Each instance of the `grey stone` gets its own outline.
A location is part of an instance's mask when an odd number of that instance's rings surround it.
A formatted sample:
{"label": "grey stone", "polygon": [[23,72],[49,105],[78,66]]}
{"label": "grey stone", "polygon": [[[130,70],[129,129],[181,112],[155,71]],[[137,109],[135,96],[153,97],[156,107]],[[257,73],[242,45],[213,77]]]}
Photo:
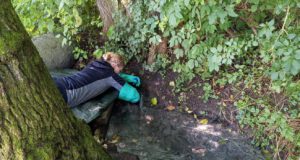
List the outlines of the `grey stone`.
{"label": "grey stone", "polygon": [[71,67],[74,62],[74,60],[72,52],[72,47],[66,45],[62,47],[62,38],[56,38],[54,34],[52,33],[48,33],[43,35],[42,35],[32,38],[32,41],[36,47],[39,53],[42,58],[48,69],[58,69],[67,68]]}
{"label": "grey stone", "polygon": [[[261,160],[265,159],[260,150],[251,144],[251,140],[246,136],[230,130],[230,128],[226,127],[221,123],[210,123],[206,125],[202,125],[191,116],[178,112],[168,112],[151,107],[144,106],[142,111],[137,105],[126,105],[124,106],[116,106],[115,111],[116,110],[111,118],[109,128],[107,135],[107,139],[111,140],[114,135],[118,135],[120,138],[119,144],[123,144],[127,147],[121,147],[117,143],[117,150],[120,152],[130,153],[138,156],[140,160],[164,160],[168,159],[177,160]],[[152,117],[150,122],[146,120],[148,116]]]}

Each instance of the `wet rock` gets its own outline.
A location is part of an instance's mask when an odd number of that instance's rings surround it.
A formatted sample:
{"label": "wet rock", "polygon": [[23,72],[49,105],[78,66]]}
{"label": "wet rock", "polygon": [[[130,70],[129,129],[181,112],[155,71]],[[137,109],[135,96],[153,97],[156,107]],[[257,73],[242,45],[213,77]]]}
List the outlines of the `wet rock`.
{"label": "wet rock", "polygon": [[111,143],[107,144],[107,151],[111,156],[114,160],[139,160],[138,156],[133,154],[124,152],[125,153],[119,153],[117,149],[117,146],[114,144]]}
{"label": "wet rock", "polygon": [[[117,113],[114,113],[111,119],[107,137],[109,140],[112,135],[119,135],[121,140],[117,143],[123,143],[125,147],[116,146],[119,152],[125,152],[135,154],[142,160],[164,159],[181,160],[237,160],[241,159],[254,160],[260,160],[264,158],[258,149],[251,145],[251,140],[236,132],[230,131],[228,127],[224,127],[223,123],[216,122],[205,125],[200,124],[191,116],[174,111],[170,112],[164,110],[160,110],[153,107],[144,107],[144,112],[137,106],[132,105],[130,106],[118,106]],[[151,123],[147,123],[149,115],[151,118]]]}
{"label": "wet rock", "polygon": [[53,33],[50,33],[42,35],[32,38],[32,41],[36,47],[39,53],[42,58],[48,69],[55,69],[70,68],[72,65],[74,61],[71,47],[66,45],[62,47],[62,39],[60,38],[61,39],[56,38],[54,34]]}

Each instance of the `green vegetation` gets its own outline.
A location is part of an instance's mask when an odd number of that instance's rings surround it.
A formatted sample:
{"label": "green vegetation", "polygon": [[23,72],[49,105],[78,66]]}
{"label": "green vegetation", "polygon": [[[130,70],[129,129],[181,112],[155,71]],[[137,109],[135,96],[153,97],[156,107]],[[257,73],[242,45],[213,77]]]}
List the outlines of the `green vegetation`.
{"label": "green vegetation", "polygon": [[[29,34],[33,36],[38,35],[49,32],[52,32],[56,34],[58,38],[61,37],[63,38],[62,45],[68,44],[76,46],[76,49],[74,49],[74,55],[75,59],[83,58],[87,60],[88,56],[85,50],[93,46],[93,48],[98,44],[97,39],[101,34],[98,30],[102,27],[102,23],[100,20],[99,14],[95,5],[95,0],[57,0],[53,1],[33,0],[13,0],[13,2],[15,9],[19,15],[24,26]],[[94,37],[86,40],[87,41],[85,45],[80,47],[79,43],[84,39],[86,35]]]}
{"label": "green vegetation", "polygon": [[[168,47],[172,49],[172,53],[162,53],[158,55],[169,55],[167,60],[173,62],[171,68],[176,72],[180,72],[179,85],[189,81],[199,75],[205,80],[217,79],[216,84],[205,83],[203,86],[204,94],[202,98],[205,102],[210,98],[215,98],[212,85],[224,86],[230,83],[237,92],[235,96],[235,105],[238,109],[238,119],[242,127],[250,126],[254,130],[253,135],[256,139],[255,143],[262,148],[269,147],[274,151],[274,157],[278,157],[279,152],[284,153],[291,159],[296,158],[300,151],[299,117],[300,87],[299,77],[300,65],[300,29],[299,25],[300,3],[295,1],[268,1],[250,0],[246,1],[236,0],[229,1],[179,0],[175,1],[165,0],[161,1],[155,0],[145,0],[134,3],[131,7],[131,18],[119,14],[117,22],[123,22],[115,24],[113,33],[110,37],[110,42],[107,46],[120,52],[120,49],[128,55],[142,58],[147,57],[148,49],[151,45],[160,45],[163,39],[168,39]],[[181,90],[185,87],[181,85]]]}
{"label": "green vegetation", "polygon": [[[129,5],[130,16],[124,15],[122,10],[115,14],[115,23],[108,32],[108,40],[102,48],[96,48],[96,43],[90,43],[95,49],[94,55],[99,57],[106,50],[122,53],[129,59],[134,57],[142,61],[148,57],[149,48],[153,46],[160,46],[166,39],[168,50],[164,53],[156,53],[156,61],[152,64],[145,64],[145,68],[151,71],[164,70],[170,67],[175,72],[181,73],[175,85],[175,92],[184,91],[184,84],[199,76],[207,82],[202,85],[205,93],[202,98],[206,101],[211,98],[217,98],[213,86],[223,87],[229,84],[236,93],[233,97],[234,103],[238,110],[238,119],[242,127],[252,127],[255,144],[264,149],[272,149],[275,158],[279,156],[290,159],[296,159],[300,154],[300,111],[299,107],[300,101],[300,79],[299,75],[300,69],[300,3],[296,0],[279,0],[273,1],[251,0],[140,0]],[[94,7],[93,1],[82,0],[70,1],[65,0],[50,2],[45,2],[30,0],[21,1],[15,0],[16,9],[20,14],[23,22],[29,32],[38,34],[48,31],[61,32],[67,41],[79,42],[78,34],[80,31],[91,32],[91,28],[95,29],[101,27],[101,23],[95,13],[88,10]],[[77,48],[74,53],[77,58],[81,57],[85,58],[94,53]]]}

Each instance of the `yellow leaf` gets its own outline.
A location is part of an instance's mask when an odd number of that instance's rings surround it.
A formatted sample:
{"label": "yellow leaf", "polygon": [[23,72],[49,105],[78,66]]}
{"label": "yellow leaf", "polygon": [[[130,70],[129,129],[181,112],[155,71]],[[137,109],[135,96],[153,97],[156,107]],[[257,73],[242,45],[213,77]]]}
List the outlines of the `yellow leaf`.
{"label": "yellow leaf", "polygon": [[230,95],[230,100],[233,101],[234,100],[234,96],[232,95]]}
{"label": "yellow leaf", "polygon": [[209,122],[208,121],[207,119],[203,119],[199,121],[200,124],[205,125]]}
{"label": "yellow leaf", "polygon": [[166,109],[170,111],[174,110],[176,108],[174,107],[176,106],[170,105],[169,106],[168,105]]}
{"label": "yellow leaf", "polygon": [[151,104],[152,106],[156,106],[158,102],[156,97],[155,97],[151,99]]}

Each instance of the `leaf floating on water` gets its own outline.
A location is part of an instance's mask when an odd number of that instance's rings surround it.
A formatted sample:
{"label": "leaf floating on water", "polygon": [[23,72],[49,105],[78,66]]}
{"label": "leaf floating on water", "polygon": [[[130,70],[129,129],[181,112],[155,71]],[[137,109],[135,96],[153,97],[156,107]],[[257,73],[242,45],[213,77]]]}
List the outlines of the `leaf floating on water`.
{"label": "leaf floating on water", "polygon": [[208,121],[207,119],[203,119],[199,121],[200,124],[205,125],[209,122]]}
{"label": "leaf floating on water", "polygon": [[171,111],[175,110],[175,106],[171,105],[169,105],[169,107],[168,105],[166,109],[170,111]]}
{"label": "leaf floating on water", "polygon": [[155,97],[151,99],[151,104],[152,106],[156,106],[158,102],[156,97]]}

